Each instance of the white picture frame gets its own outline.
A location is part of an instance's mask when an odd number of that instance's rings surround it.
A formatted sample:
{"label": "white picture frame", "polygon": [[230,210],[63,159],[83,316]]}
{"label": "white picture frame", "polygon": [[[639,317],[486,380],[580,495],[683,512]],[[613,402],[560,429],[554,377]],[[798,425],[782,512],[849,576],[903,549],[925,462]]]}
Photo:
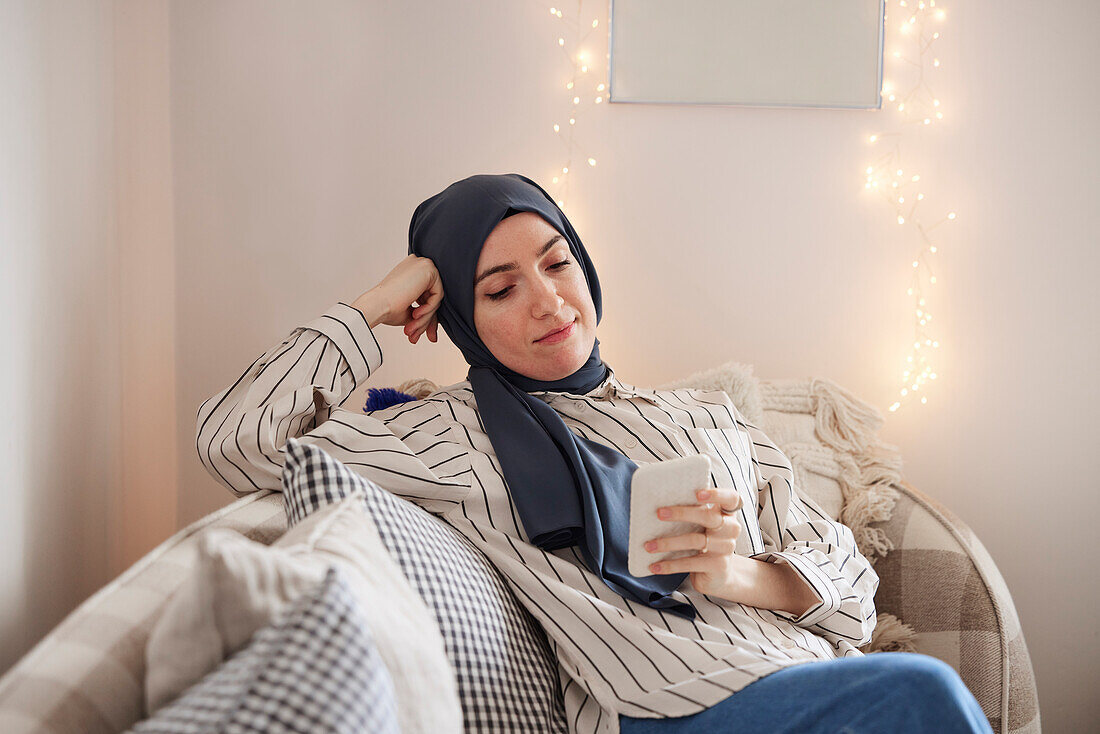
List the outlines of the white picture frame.
{"label": "white picture frame", "polygon": [[688,104],[867,109],[881,109],[885,0],[610,0],[609,47],[609,103]]}

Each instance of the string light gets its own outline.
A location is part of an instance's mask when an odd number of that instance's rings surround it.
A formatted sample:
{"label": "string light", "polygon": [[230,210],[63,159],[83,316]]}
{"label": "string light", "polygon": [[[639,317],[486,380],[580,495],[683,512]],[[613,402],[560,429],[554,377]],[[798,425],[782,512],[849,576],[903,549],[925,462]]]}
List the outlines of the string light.
{"label": "string light", "polygon": [[[940,344],[930,331],[933,320],[923,288],[938,283],[932,268],[933,260],[939,249],[929,235],[937,226],[956,221],[957,213],[952,210],[933,224],[929,224],[926,212],[918,208],[925,199],[926,185],[919,191],[913,190],[922,177],[912,172],[906,179],[902,165],[901,142],[905,133],[928,128],[945,118],[941,102],[928,86],[929,70],[941,68],[940,59],[932,54],[932,44],[940,38],[940,32],[929,27],[933,22],[942,23],[946,16],[945,10],[937,7],[936,0],[920,0],[914,5],[906,0],[897,0],[898,13],[905,19],[902,23],[885,27],[898,30],[898,38],[889,39],[890,56],[896,60],[890,80],[884,80],[882,93],[897,112],[898,130],[871,133],[866,139],[869,145],[891,143],[881,155],[865,167],[865,190],[878,192],[891,207],[899,225],[914,233],[920,244],[918,253],[911,261],[912,283],[905,292],[913,301],[914,339],[905,360],[897,400],[889,406],[889,412],[895,412],[938,375],[933,368],[934,355]],[[921,394],[919,403],[927,404],[927,395]]]}
{"label": "string light", "polygon": [[607,81],[592,78],[602,76],[602,71],[598,69],[590,57],[592,49],[585,45],[589,35],[599,27],[599,19],[593,19],[587,29],[582,28],[581,20],[583,0],[577,0],[576,11],[568,17],[556,6],[549,9],[554,19],[563,21],[564,27],[556,33],[559,48],[565,53],[571,67],[571,78],[564,86],[569,93],[568,118],[569,127],[567,135],[558,122],[553,125],[554,133],[558,135],[566,151],[566,162],[561,167],[561,174],[552,176],[552,183],[556,186],[557,204],[564,210],[568,195],[570,179],[569,171],[575,157],[585,160],[590,168],[597,165],[597,157],[578,152],[579,143],[575,134],[578,117],[586,109],[588,101],[596,105],[602,104],[606,95]]}
{"label": "string light", "polygon": [[[937,377],[931,363],[940,343],[928,332],[933,319],[922,291],[924,283],[935,285],[938,279],[932,271],[932,259],[939,249],[928,234],[941,224],[955,221],[956,213],[952,211],[932,225],[927,225],[924,211],[917,208],[925,199],[924,190],[910,192],[922,178],[912,171],[907,179],[901,164],[901,140],[903,133],[913,129],[926,130],[944,118],[941,100],[932,93],[927,81],[929,68],[940,69],[940,59],[931,54],[932,43],[940,39],[940,32],[927,28],[933,20],[942,23],[946,16],[942,8],[937,10],[935,0],[919,0],[913,9],[906,0],[896,0],[905,21],[895,26],[887,24],[888,29],[896,29],[900,36],[890,40],[890,54],[896,61],[898,80],[906,73],[916,75],[916,81],[907,89],[884,79],[882,92],[900,119],[900,129],[889,132],[877,132],[866,137],[869,145],[890,143],[894,145],[866,167],[865,190],[876,191],[892,206],[898,225],[918,234],[922,247],[912,262],[912,284],[905,293],[915,301],[913,311],[915,335],[912,348],[906,357],[899,399],[888,408],[893,413],[911,396]],[[552,6],[549,10],[554,19],[563,22],[564,26],[557,35],[557,44],[568,60],[572,72],[565,88],[568,93],[568,134],[560,123],[554,122],[553,129],[566,150],[566,160],[559,173],[552,176],[558,206],[564,210],[568,195],[572,162],[576,156],[594,167],[597,163],[596,156],[578,153],[579,144],[575,134],[577,120],[588,107],[587,101],[599,105],[606,96],[607,83],[593,78],[603,76],[603,70],[595,68],[585,44],[593,30],[599,27],[599,19],[593,19],[588,29],[582,29],[581,19],[583,0],[577,0],[576,11],[567,19],[561,9]],[[920,395],[920,404],[927,404],[927,395]]]}

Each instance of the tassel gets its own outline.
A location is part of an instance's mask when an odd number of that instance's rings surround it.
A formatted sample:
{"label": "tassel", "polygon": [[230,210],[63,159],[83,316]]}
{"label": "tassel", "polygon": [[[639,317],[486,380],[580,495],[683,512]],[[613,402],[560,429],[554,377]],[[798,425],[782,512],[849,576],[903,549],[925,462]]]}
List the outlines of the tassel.
{"label": "tassel", "polygon": [[816,426],[820,440],[839,450],[856,454],[862,453],[874,441],[876,432],[884,425],[885,420],[879,412],[871,406],[859,400],[842,388],[827,379],[812,379],[809,392],[817,399]]}
{"label": "tassel", "polygon": [[394,405],[416,400],[417,398],[413,396],[392,388],[369,388],[368,392],[368,396],[362,411],[369,413],[373,411],[381,410]]}
{"label": "tassel", "polygon": [[911,626],[902,622],[894,615],[880,612],[877,616],[876,627],[872,634],[872,640],[860,650],[865,653],[886,652],[916,652],[915,640],[916,632]]}
{"label": "tassel", "polygon": [[424,378],[414,378],[398,385],[397,389],[412,396],[416,399],[422,399],[435,392],[439,389],[438,385],[432,381]]}

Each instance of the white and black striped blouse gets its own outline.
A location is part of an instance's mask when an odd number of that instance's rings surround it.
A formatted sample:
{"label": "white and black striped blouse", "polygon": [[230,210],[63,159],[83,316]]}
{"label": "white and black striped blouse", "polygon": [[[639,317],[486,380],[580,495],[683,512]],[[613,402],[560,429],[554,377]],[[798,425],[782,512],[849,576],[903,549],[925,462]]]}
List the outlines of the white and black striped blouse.
{"label": "white and black striped blouse", "polygon": [[791,664],[861,654],[855,647],[868,642],[875,624],[874,596],[879,578],[856,548],[852,532],[794,491],[790,461],[760,429],[746,421],[723,391],[638,389],[613,376],[585,396],[537,391],[575,433],[616,448],[638,464],[703,452],[711,458],[713,485],[736,488],[744,500],[736,552],[763,560],[787,563],[800,573],[821,601],[801,616],[750,607],[696,592],[688,579],[673,595],[697,609],[695,622],[624,599],[588,570],[574,547],[547,553],[528,543],[467,381],[443,388],[423,399],[368,413],[338,406],[383,362],[380,349],[361,311],[341,301],[259,357],[234,383],[204,402],[198,410],[196,449],[206,468],[237,496],[261,489],[281,489],[284,444],[290,435],[314,443],[364,477],[446,519],[487,555],[545,630],[557,657],[571,732],[618,734],[618,714],[640,717],[684,716],[696,713],[769,673]]}

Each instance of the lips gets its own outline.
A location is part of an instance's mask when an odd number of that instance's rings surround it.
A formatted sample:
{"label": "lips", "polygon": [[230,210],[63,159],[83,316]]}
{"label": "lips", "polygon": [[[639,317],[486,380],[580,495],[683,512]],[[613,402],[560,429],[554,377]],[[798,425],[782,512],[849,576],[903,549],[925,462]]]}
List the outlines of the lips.
{"label": "lips", "polygon": [[535,341],[539,342],[543,341],[560,333],[570,328],[575,322],[575,318],[574,320],[553,329]]}

